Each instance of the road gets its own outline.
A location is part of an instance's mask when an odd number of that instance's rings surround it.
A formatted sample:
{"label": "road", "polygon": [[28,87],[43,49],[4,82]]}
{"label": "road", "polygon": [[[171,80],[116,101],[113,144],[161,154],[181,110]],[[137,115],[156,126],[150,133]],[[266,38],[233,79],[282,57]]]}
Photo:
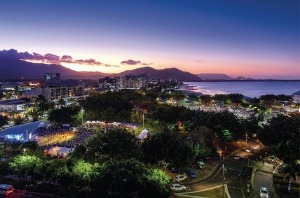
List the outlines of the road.
{"label": "road", "polygon": [[273,184],[273,172],[272,174],[273,169],[273,165],[266,163],[265,162],[263,166],[262,163],[261,163],[259,168],[257,170],[254,177],[254,188],[255,198],[259,198],[260,196],[260,187],[266,187],[268,190],[269,194],[269,198],[275,198],[275,193],[273,189],[272,182]]}
{"label": "road", "polygon": [[[249,164],[250,165],[252,164],[250,159],[255,159],[259,157],[260,153],[258,151],[263,148],[260,143],[250,139],[248,141],[248,146],[256,150],[252,153],[249,153],[242,150],[241,149],[236,151],[219,162],[221,166],[223,165],[223,163],[225,167],[224,176],[223,178],[223,171],[222,167],[220,168],[218,172],[213,175],[205,180],[195,184],[187,185],[189,191],[175,194],[179,196],[191,197],[197,194],[198,196],[199,192],[212,191],[216,191],[218,194],[221,186],[225,184],[227,185],[228,192],[231,198],[239,198],[243,197],[240,186],[241,177],[242,169]],[[233,158],[234,154],[242,157],[239,161]],[[268,178],[270,184],[272,180]],[[257,184],[260,185],[262,184]],[[260,186],[258,189],[259,190]]]}

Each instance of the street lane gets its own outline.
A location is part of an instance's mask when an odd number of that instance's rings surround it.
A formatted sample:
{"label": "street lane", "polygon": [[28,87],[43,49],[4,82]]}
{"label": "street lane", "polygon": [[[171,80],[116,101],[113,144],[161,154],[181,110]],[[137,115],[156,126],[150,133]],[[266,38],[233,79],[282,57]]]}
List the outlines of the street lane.
{"label": "street lane", "polygon": [[[210,189],[225,184],[227,184],[228,191],[231,198],[239,198],[243,197],[240,186],[241,174],[244,167],[248,165],[248,157],[249,159],[249,165],[252,165],[251,159],[255,159],[259,157],[259,153],[263,146],[259,142],[248,139],[248,147],[256,149],[252,152],[246,152],[241,149],[234,152],[229,155],[224,157],[225,160],[219,161],[221,168],[215,174],[203,181],[193,184],[187,185],[188,190],[178,194],[185,195],[190,195],[194,192],[205,191],[205,189]],[[224,175],[226,180],[223,180],[223,172],[222,165],[224,164],[226,170]],[[233,157],[235,155],[241,156],[241,159],[238,160]],[[268,180],[271,181],[271,179]]]}
{"label": "street lane", "polygon": [[268,189],[269,195],[270,198],[274,198],[275,196],[274,192],[272,190],[272,173],[270,173],[262,172],[258,170],[255,175],[254,178],[254,186],[255,198],[259,198],[260,196],[260,187],[266,187]]}

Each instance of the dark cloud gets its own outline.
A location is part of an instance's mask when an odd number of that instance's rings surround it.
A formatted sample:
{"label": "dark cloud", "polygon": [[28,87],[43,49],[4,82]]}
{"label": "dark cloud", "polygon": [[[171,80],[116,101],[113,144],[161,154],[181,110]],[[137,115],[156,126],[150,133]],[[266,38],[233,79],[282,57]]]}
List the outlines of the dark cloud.
{"label": "dark cloud", "polygon": [[81,64],[81,65],[86,64],[87,65],[98,66],[102,65],[102,63],[93,59],[88,59],[84,60],[82,59],[78,59],[80,60],[75,60],[74,63]]}
{"label": "dark cloud", "polygon": [[121,64],[128,65],[137,65],[142,63],[139,61],[135,61],[130,59],[128,60],[122,61]]}
{"label": "dark cloud", "polygon": [[60,62],[65,63],[73,63],[73,59],[72,56],[67,55],[63,55],[60,59]]}
{"label": "dark cloud", "polygon": [[45,63],[56,64],[67,63],[85,65],[96,66],[115,67],[119,67],[119,66],[101,63],[101,62],[94,59],[83,59],[73,60],[72,56],[68,55],[64,55],[61,57],[54,54],[48,53],[44,55],[40,54],[34,52],[31,54],[27,52],[18,52],[18,51],[14,49],[9,49],[11,50],[0,50],[0,58],[4,58],[15,59],[31,61],[39,61]]}
{"label": "dark cloud", "polygon": [[154,63],[142,63],[141,61],[137,61],[130,59],[128,60],[122,61],[121,64],[126,65],[150,65]]}
{"label": "dark cloud", "polygon": [[45,54],[44,57],[43,61],[45,62],[57,64],[60,64],[60,57],[56,55],[48,53],[49,54]]}
{"label": "dark cloud", "polygon": [[0,58],[16,59],[32,58],[33,58],[33,55],[27,52],[20,52],[20,54],[17,50],[13,49],[9,49],[11,50],[4,50],[0,51]]}

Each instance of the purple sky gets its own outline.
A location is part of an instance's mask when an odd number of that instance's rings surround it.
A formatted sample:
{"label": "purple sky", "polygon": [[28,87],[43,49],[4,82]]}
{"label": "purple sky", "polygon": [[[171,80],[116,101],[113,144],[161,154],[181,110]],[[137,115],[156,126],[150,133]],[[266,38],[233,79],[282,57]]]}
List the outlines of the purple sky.
{"label": "purple sky", "polygon": [[0,50],[16,49],[20,52],[27,52],[32,56],[24,59],[35,62],[55,62],[76,70],[97,71],[111,73],[148,66],[158,69],[173,67],[193,73],[224,73],[232,76],[261,77],[267,77],[271,76],[300,79],[300,49],[299,0],[276,0],[268,1],[254,0],[250,1],[242,0],[213,0],[209,1],[187,0],[154,0],[150,1],[142,0],[114,0],[106,1],[62,0],[29,0],[25,1],[15,0],[1,2],[0,11]]}

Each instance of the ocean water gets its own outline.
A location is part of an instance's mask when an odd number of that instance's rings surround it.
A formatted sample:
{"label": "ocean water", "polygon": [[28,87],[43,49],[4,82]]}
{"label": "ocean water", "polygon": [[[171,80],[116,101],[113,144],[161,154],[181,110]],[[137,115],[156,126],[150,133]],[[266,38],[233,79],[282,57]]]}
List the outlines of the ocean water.
{"label": "ocean water", "polygon": [[300,91],[300,81],[224,81],[220,82],[184,82],[183,86],[179,89],[184,90],[188,90],[194,92],[211,95],[220,94],[239,93],[245,96],[250,97],[259,97],[266,94],[273,94],[277,95],[280,94],[291,95],[296,92]]}

